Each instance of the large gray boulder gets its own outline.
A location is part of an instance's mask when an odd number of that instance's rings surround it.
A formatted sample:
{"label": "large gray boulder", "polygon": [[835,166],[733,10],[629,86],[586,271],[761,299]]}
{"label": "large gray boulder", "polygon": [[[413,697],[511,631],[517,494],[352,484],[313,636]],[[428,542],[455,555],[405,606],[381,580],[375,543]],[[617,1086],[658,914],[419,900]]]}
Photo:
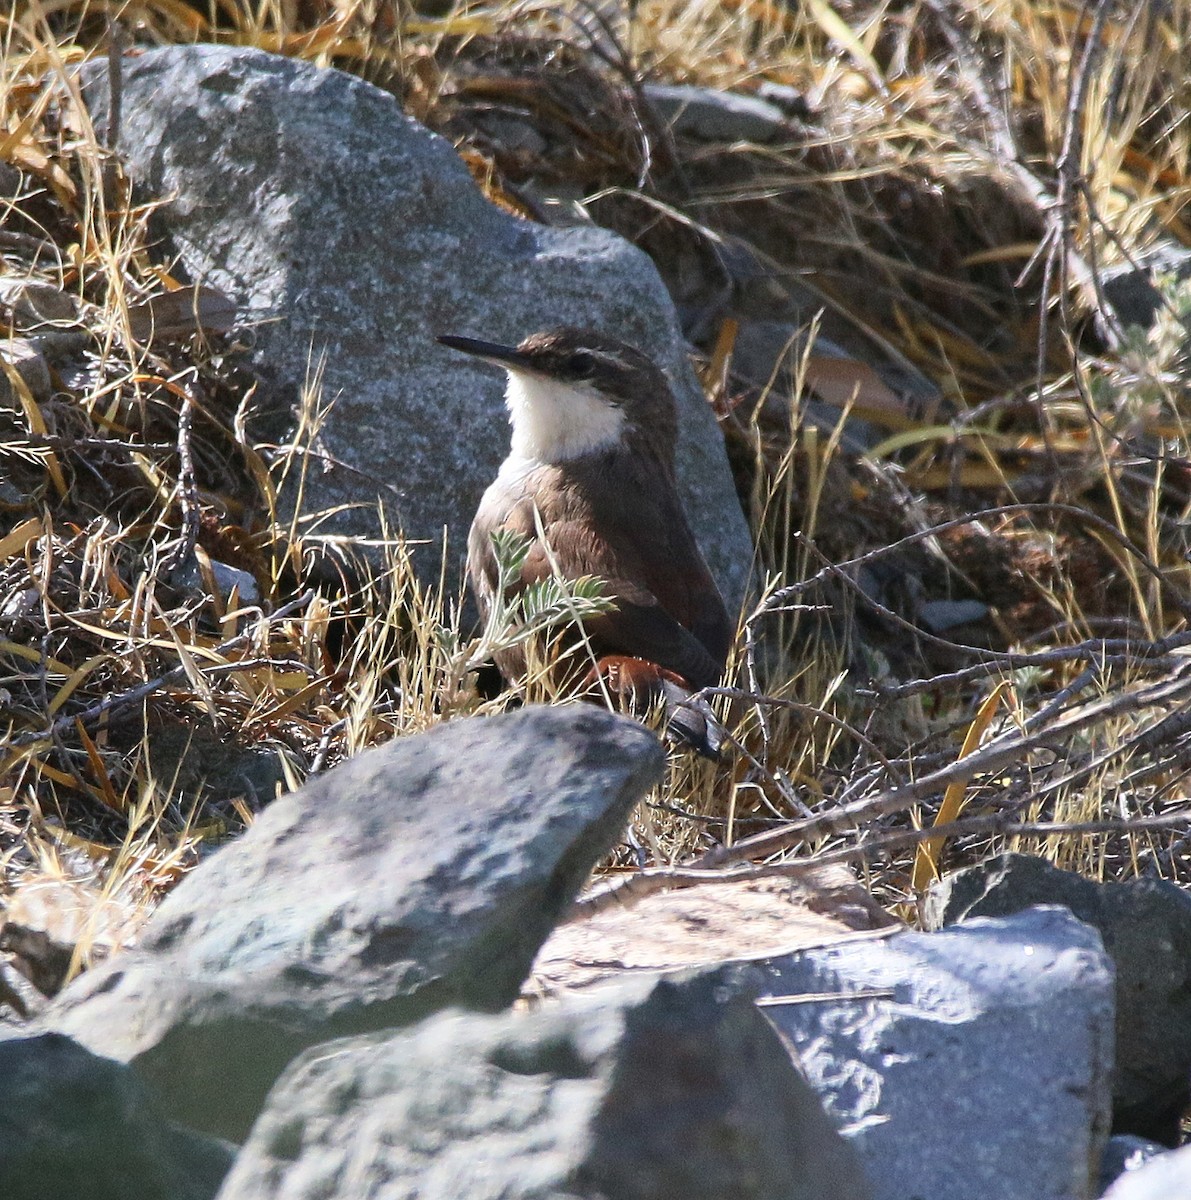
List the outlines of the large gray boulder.
{"label": "large gray boulder", "polygon": [[587,705],[527,708],[509,715],[461,720],[365,753],[272,804],[243,836],[199,867],[166,899],[144,928],[139,948],[90,971],[60,995],[42,1020],[91,1049],[135,1066],[177,1120],[235,1139],[243,1136],[278,1073],[300,1049],[331,1038],[407,1024],[448,1005],[495,1011],[514,1001],[539,946],[596,863],[616,841],[638,799],[661,775],[665,756],[656,738],[639,724]]}
{"label": "large gray boulder", "polygon": [[1059,908],[1039,908],[1001,919],[979,919],[936,934],[900,933],[885,939],[808,950],[761,965],[770,997],[763,1010],[795,1047],[804,1072],[838,1127],[852,1141],[870,1177],[876,1200],[1087,1200],[1094,1192],[1110,1116],[1113,1020],[1113,969],[1096,932]]}
{"label": "large gray boulder", "polygon": [[864,1200],[869,1192],[853,1151],[834,1130],[776,1034],[746,996],[738,994],[722,971],[679,980],[636,979],[526,1011],[490,1017],[443,1013],[400,1035],[350,1040],[316,1048],[294,1063],[280,1080],[220,1194],[220,1200],[345,1200],[382,1195],[389,1200],[560,1200],[564,1197],[627,1200]]}
{"label": "large gray boulder", "polygon": [[[449,533],[451,578],[455,578],[476,504],[508,448],[501,375],[434,344],[435,334],[453,332],[512,342],[540,328],[563,324],[595,326],[653,355],[673,381],[682,414],[678,470],[696,535],[731,604],[741,598],[752,550],[718,430],[689,364],[672,303],[650,259],[616,235],[596,227],[556,229],[513,217],[485,200],[450,144],[404,115],[395,97],[346,74],[251,49],[201,45],[165,47],[123,59],[120,147],[142,192],[166,201],[155,222],[192,277],[229,293],[255,327],[254,360],[280,398],[289,404],[317,366],[324,400],[333,400],[306,483],[305,511],[354,504],[320,526],[323,531],[375,534],[378,498],[408,537],[431,542],[416,557],[424,577],[437,579],[443,526]],[[101,130],[108,108],[105,63],[88,67],[88,103]]]}
{"label": "large gray boulder", "polygon": [[162,1119],[146,1089],[127,1066],[92,1054],[67,1038],[54,1034],[29,1036],[11,1035],[0,1038],[0,1196],[8,1200],[206,1200],[214,1196],[232,1162],[234,1147],[196,1134]]}
{"label": "large gray boulder", "polygon": [[1172,1146],[1179,1140],[1179,1121],[1191,1098],[1191,896],[1172,883],[1156,879],[1101,884],[1055,866],[1033,855],[1005,854],[953,874],[932,886],[924,907],[924,919],[932,927],[954,924],[972,917],[1003,916],[1039,904],[1063,905],[1099,932],[1116,972],[1116,1066],[1113,1093],[1114,1131],[1134,1134]]}

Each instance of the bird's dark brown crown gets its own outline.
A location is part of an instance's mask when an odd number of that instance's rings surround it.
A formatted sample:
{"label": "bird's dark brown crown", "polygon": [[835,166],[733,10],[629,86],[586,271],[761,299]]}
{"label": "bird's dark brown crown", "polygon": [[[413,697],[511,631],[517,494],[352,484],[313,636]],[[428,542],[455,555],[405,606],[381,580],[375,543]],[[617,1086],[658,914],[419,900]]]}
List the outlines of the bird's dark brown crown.
{"label": "bird's dark brown crown", "polygon": [[587,383],[609,399],[623,407],[630,421],[664,443],[671,441],[677,431],[677,415],[675,401],[667,379],[651,359],[635,347],[593,330],[570,327],[561,327],[535,333],[525,338],[516,348],[531,369],[550,378],[571,383]]}

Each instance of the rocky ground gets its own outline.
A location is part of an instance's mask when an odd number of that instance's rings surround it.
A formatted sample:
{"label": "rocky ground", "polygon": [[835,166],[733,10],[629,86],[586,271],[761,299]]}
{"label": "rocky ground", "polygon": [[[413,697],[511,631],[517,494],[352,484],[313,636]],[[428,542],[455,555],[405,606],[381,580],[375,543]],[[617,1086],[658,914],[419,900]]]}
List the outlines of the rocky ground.
{"label": "rocky ground", "polygon": [[[1128,20],[1101,4],[1087,24],[936,8],[867,25],[860,9],[725,20],[721,9],[413,18],[401,30],[314,2],[291,29],[155,4],[125,24],[23,25],[5,60],[0,386],[0,827],[5,863],[0,999],[7,1011],[0,1167],[4,1196],[478,1194],[1093,1197],[1129,1166],[1111,1195],[1172,1196],[1187,1092],[1185,814],[1184,300],[1179,123],[1141,119],[1176,73],[1180,6]],[[502,630],[477,633],[458,591],[458,547],[507,440],[498,383],[435,345],[441,331],[511,340],[554,321],[595,325],[644,347],[668,370],[683,412],[679,472],[699,540],[742,624],[721,703],[735,750],[718,766],[665,754],[643,728],[533,687],[496,694],[483,666]],[[987,72],[1075,29],[1063,80],[1013,76],[1006,126]],[[1128,144],[1071,177],[1076,136]]]}
{"label": "rocky ground", "polygon": [[[569,906],[593,866],[617,840],[634,806],[664,770],[661,744],[637,723],[584,706],[532,706],[505,716],[463,719],[365,753],[273,803],[243,836],[191,873],[145,924],[138,944],[85,973],[27,1025],[7,1027],[0,1043],[0,1175],[6,1196],[276,1197],[588,1195],[645,1196],[1092,1198],[1124,1170],[1110,1194],[1173,1198],[1188,1182],[1175,1146],[1190,1079],[1191,898],[1169,882],[1095,884],[1031,856],[1010,855],[948,878],[928,895],[929,933],[912,932],[864,905],[863,891],[807,865],[784,890],[693,871],[682,889],[609,910]],[[715,911],[731,934],[708,942]]]}

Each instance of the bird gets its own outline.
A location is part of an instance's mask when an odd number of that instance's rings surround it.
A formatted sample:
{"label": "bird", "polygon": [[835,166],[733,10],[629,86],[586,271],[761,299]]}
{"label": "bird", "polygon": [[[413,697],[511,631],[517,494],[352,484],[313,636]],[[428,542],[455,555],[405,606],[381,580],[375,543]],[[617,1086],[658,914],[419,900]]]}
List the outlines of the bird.
{"label": "bird", "polygon": [[[514,590],[557,574],[570,581],[588,575],[599,578],[613,607],[582,619],[582,634],[594,657],[586,682],[601,683],[634,710],[660,703],[666,711],[666,729],[671,738],[712,759],[719,759],[724,733],[706,701],[691,695],[721,681],[735,628],[693,534],[675,480],[678,409],[664,372],[641,350],[594,330],[567,326],[535,332],[514,346],[451,334],[438,336],[439,343],[505,369],[511,450],[480,501],[468,538],[467,576],[484,619],[498,599],[499,572],[492,534],[508,529],[531,543]],[[497,667],[508,682],[525,677],[525,649],[515,647],[496,654]]]}

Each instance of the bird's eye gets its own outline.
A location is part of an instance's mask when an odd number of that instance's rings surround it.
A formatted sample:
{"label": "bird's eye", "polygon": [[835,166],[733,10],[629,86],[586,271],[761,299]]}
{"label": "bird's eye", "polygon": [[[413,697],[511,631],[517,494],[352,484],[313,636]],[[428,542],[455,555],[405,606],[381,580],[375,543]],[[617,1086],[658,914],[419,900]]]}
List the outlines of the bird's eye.
{"label": "bird's eye", "polygon": [[595,373],[596,361],[593,355],[584,351],[577,351],[570,355],[568,361],[568,372],[573,378],[582,379],[589,379]]}

